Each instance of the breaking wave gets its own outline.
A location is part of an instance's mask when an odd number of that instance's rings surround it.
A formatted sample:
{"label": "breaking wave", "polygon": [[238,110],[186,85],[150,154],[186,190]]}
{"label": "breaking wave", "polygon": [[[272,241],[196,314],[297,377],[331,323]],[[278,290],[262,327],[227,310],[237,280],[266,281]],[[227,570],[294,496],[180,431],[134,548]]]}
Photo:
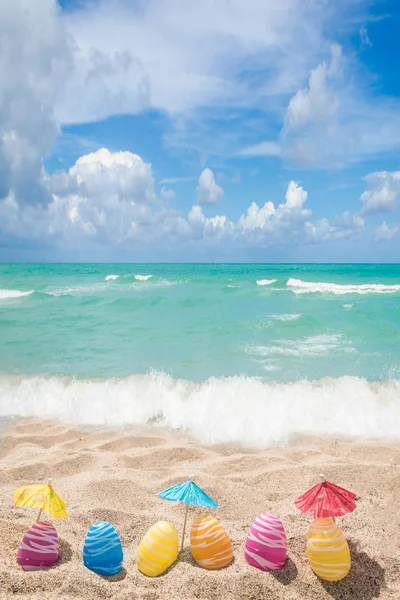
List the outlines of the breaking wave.
{"label": "breaking wave", "polygon": [[373,293],[380,294],[386,294],[398,292],[400,291],[400,284],[387,285],[383,284],[339,284],[324,282],[311,282],[303,281],[298,279],[290,278],[286,284],[295,294],[314,293],[331,293],[336,295],[355,294],[369,294]]}
{"label": "breaking wave", "polygon": [[0,300],[13,299],[29,296],[34,293],[34,290],[26,291],[15,290],[5,289],[0,289]]}
{"label": "breaking wave", "polygon": [[153,277],[153,275],[142,275],[138,274],[134,276],[135,279],[139,281],[146,281]]}
{"label": "breaking wave", "polygon": [[278,280],[276,279],[272,279],[270,280],[264,279],[260,280],[257,280],[256,283],[259,286],[265,286],[270,285],[276,282]]}
{"label": "breaking wave", "polygon": [[374,383],[355,377],[328,378],[317,381],[301,381],[293,383],[265,383],[258,379],[248,377],[212,378],[200,384],[173,378],[162,373],[153,373],[143,376],[136,375],[120,379],[77,379],[57,377],[0,375],[0,416],[37,416],[41,418],[56,418],[83,425],[112,426],[149,425],[183,431],[206,443],[236,442],[263,447],[290,440],[294,435],[341,436],[359,439],[400,439],[400,381],[396,380]]}

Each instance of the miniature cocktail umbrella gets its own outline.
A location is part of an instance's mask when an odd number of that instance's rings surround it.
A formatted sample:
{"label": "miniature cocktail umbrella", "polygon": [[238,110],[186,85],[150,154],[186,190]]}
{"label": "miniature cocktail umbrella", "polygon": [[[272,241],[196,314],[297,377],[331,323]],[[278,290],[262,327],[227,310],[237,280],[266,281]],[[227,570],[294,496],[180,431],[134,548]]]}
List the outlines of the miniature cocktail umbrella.
{"label": "miniature cocktail umbrella", "polygon": [[196,506],[213,508],[218,507],[218,504],[207,495],[205,493],[202,489],[193,482],[193,476],[190,476],[187,481],[184,482],[171,487],[159,493],[157,497],[173,502],[181,502],[186,504],[181,546],[181,551],[183,548],[184,541],[187,519],[189,505]]}
{"label": "miniature cocktail umbrella", "polygon": [[39,523],[42,511],[52,516],[56,519],[62,519],[67,517],[66,504],[62,498],[56,494],[51,484],[51,480],[49,479],[47,484],[31,485],[21,487],[16,490],[14,494],[14,501],[17,506],[26,506],[39,509],[37,520]]}
{"label": "miniature cocktail umbrella", "polygon": [[318,484],[297,498],[294,503],[297,508],[304,513],[317,518],[336,517],[355,511],[356,506],[355,500],[357,495],[325,480],[324,476],[320,475],[322,482]]}
{"label": "miniature cocktail umbrella", "polygon": [[347,513],[354,511],[356,507],[355,494],[325,480],[324,476],[320,475],[322,482],[318,484],[295,500],[294,504],[302,512],[316,518],[309,528],[307,540],[307,553],[311,569],[319,577],[324,580],[333,582],[341,580],[348,575],[351,565],[351,558],[348,544],[340,528],[335,522],[335,517],[342,516]]}

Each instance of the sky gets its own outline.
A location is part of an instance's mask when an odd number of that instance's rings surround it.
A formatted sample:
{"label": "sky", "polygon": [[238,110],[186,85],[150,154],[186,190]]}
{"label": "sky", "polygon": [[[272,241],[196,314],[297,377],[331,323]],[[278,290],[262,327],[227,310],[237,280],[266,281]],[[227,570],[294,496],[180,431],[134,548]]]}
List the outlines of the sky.
{"label": "sky", "polygon": [[0,0],[0,261],[40,261],[369,262],[399,262],[400,252],[400,80],[398,76],[400,4],[395,0],[204,0],[200,3],[179,0]]}

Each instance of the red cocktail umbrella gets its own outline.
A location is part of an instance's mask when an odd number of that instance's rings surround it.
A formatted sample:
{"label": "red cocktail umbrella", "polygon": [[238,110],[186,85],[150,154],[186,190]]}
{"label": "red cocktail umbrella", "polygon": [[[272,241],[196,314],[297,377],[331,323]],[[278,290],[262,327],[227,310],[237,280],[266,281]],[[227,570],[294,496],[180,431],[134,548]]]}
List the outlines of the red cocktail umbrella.
{"label": "red cocktail umbrella", "polygon": [[319,475],[324,480],[305,493],[297,498],[294,503],[297,508],[304,513],[313,516],[317,518],[334,517],[342,516],[347,513],[355,511],[356,505],[355,500],[357,495],[325,480],[324,475]]}

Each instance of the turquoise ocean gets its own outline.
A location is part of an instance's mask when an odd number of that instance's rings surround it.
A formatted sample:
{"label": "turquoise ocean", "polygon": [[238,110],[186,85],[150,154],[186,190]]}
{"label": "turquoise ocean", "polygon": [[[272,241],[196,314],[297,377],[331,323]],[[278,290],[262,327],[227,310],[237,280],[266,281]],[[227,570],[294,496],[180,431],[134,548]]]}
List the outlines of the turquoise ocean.
{"label": "turquoise ocean", "polygon": [[293,435],[325,435],[367,439],[400,438],[400,265],[135,264],[0,264],[0,417],[27,416],[54,417],[73,423],[104,426],[147,425],[183,430],[206,443],[237,442],[259,446],[288,441]]}

